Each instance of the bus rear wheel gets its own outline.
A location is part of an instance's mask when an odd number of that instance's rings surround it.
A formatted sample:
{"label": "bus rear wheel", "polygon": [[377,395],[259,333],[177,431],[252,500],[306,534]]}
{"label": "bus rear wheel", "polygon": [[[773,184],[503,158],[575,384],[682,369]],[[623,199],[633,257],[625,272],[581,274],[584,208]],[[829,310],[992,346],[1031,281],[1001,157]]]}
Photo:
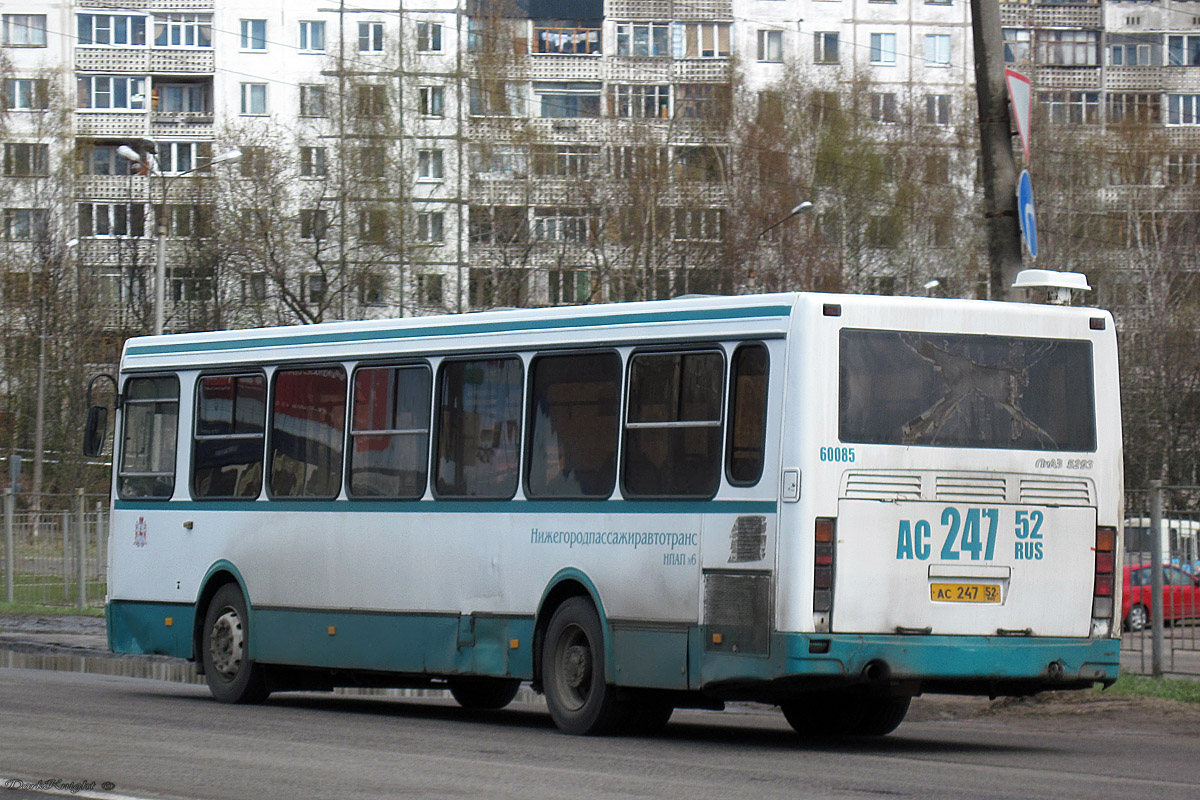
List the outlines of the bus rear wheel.
{"label": "bus rear wheel", "polygon": [[214,698],[223,703],[249,704],[262,702],[269,695],[263,667],[248,658],[249,631],[247,607],[240,589],[234,584],[226,584],[219,589],[213,597],[207,611],[201,637],[202,657],[207,683]]}
{"label": "bus rear wheel", "polygon": [[453,697],[463,708],[473,710],[494,710],[504,708],[515,698],[520,686],[520,680],[514,679],[469,676],[449,679],[448,687]]}
{"label": "bus rear wheel", "polygon": [[595,609],[587,599],[580,597],[568,598],[555,612],[548,627],[541,655],[543,686],[549,712],[556,726],[565,733],[576,735],[599,735],[615,732],[624,727],[629,715],[627,705],[618,695],[617,688],[607,683],[605,677],[602,627]]}

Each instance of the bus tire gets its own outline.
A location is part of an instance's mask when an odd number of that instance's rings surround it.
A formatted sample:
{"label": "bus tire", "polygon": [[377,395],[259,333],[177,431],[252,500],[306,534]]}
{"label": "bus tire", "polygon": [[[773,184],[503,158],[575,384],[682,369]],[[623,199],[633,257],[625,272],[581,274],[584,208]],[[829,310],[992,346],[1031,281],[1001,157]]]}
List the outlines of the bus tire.
{"label": "bus tire", "polygon": [[601,622],[589,599],[571,596],[555,611],[548,626],[541,654],[543,688],[551,718],[560,730],[571,735],[601,735],[615,732],[624,727],[629,717],[627,704],[619,697],[617,689],[606,682],[604,666],[605,659]]}
{"label": "bus tire", "polygon": [[264,668],[248,658],[249,625],[246,603],[238,585],[230,583],[217,590],[208,606],[201,637],[202,657],[207,683],[214,698],[222,703],[250,704],[263,702],[269,694]]}
{"label": "bus tire", "polygon": [[448,687],[452,695],[462,708],[472,710],[493,710],[505,708],[515,697],[520,687],[520,680],[514,679],[469,676],[453,678],[448,681]]}
{"label": "bus tire", "polygon": [[890,733],[898,727],[905,717],[912,698],[905,696],[903,697],[871,697],[863,698],[862,713],[852,731],[853,734],[863,736],[882,736]]}

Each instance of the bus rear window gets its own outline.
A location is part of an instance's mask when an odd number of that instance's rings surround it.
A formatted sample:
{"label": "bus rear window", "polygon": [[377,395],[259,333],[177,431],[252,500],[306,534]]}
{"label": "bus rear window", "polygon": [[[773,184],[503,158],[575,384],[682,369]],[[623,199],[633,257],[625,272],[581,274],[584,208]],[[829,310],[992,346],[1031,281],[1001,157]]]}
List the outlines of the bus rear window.
{"label": "bus rear window", "polygon": [[1096,441],[1091,343],[1085,341],[993,336],[842,329],[840,336],[839,438],[844,442],[1047,451],[1095,451]]}

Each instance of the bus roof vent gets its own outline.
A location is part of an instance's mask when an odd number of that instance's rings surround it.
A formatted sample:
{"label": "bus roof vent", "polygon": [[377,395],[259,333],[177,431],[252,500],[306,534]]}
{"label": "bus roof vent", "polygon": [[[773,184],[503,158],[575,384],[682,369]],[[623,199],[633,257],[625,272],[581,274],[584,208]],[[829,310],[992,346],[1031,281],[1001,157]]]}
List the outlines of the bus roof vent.
{"label": "bus roof vent", "polygon": [[1045,290],[1045,302],[1060,305],[1070,305],[1074,292],[1091,291],[1084,273],[1037,269],[1025,269],[1018,273],[1012,288],[1035,290]]}

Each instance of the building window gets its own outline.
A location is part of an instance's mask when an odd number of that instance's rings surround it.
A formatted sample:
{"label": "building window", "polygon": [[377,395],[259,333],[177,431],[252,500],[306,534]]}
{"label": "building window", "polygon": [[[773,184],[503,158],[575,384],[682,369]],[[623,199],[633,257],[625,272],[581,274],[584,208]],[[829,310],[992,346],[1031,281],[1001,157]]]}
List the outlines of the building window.
{"label": "building window", "polygon": [[153,110],[157,112],[170,113],[200,113],[211,112],[211,85],[198,83],[176,84],[158,83],[152,92]]}
{"label": "building window", "polygon": [[504,81],[487,80],[483,81],[472,79],[469,86],[469,113],[474,116],[523,116],[527,113],[526,106],[526,88],[524,84]]}
{"label": "building window", "polygon": [[730,86],[723,84],[682,84],[676,87],[675,117],[686,119],[719,119],[725,117],[730,112]]}
{"label": "building window", "polygon": [[205,142],[165,142],[158,145],[158,156],[161,170],[166,174],[189,172],[195,170],[198,166],[197,158],[210,156],[211,143]]}
{"label": "building window", "polygon": [[1200,176],[1200,154],[1192,152],[1167,154],[1165,162],[1166,170],[1166,182],[1171,186],[1196,185]]}
{"label": "building window", "polygon": [[601,92],[599,83],[538,82],[533,84],[534,94],[540,106],[539,116],[543,118],[570,118],[599,117]]}
{"label": "building window", "polygon": [[78,100],[77,107],[81,109],[126,110],[145,110],[145,78],[135,77],[92,75],[77,78],[77,92]]}
{"label": "building window", "polygon": [[1200,35],[1168,35],[1167,38],[1168,66],[1200,66]]}
{"label": "building window", "polygon": [[669,23],[616,23],[617,56],[654,57],[670,55],[669,44]]}
{"label": "building window", "polygon": [[640,354],[633,357],[629,367],[623,474],[623,487],[626,495],[663,497],[712,496],[720,483],[722,441],[721,428],[724,376],[724,360],[719,352],[700,352]]}
{"label": "building window", "polygon": [[266,19],[241,19],[240,24],[240,46],[242,50],[266,51]]}
{"label": "building window", "polygon": [[299,21],[299,50],[306,52],[325,52],[325,21]]}
{"label": "building window", "polygon": [[540,54],[599,54],[601,50],[601,31],[599,27],[563,26],[560,20],[535,22],[533,27],[534,45],[534,52]]}
{"label": "building window", "polygon": [[387,95],[385,85],[360,85],[355,88],[355,108],[356,116],[362,119],[379,118],[385,116],[387,111]]}
{"label": "building window", "polygon": [[[1108,62],[1110,66],[1151,66],[1153,62],[1153,51],[1156,46],[1150,43],[1125,41],[1118,43],[1109,43],[1108,48]],[[1109,35],[1109,41],[1111,42],[1115,35]]]}
{"label": "building window", "polygon": [[45,241],[47,233],[48,213],[46,209],[18,208],[5,208],[4,213],[4,239],[11,241]]}
{"label": "building window", "polygon": [[814,62],[820,64],[839,64],[839,32],[814,32]]}
{"label": "building window", "polygon": [[677,241],[720,241],[723,233],[724,210],[708,208],[702,209],[692,209],[676,208],[674,212],[673,239]]}
{"label": "building window", "polygon": [[593,274],[591,270],[585,269],[558,269],[549,271],[548,276],[549,301],[552,305],[565,304],[587,303],[592,300],[593,292]]}
{"label": "building window", "polygon": [[38,14],[3,14],[2,19],[2,35],[0,41],[3,45],[13,47],[46,47],[46,15]]}
{"label": "building window", "polygon": [[265,115],[267,111],[267,84],[261,83],[241,83],[241,115]]}
{"label": "building window", "polygon": [[[208,237],[212,235],[212,219],[214,211],[214,206],[210,204],[168,204],[162,217],[169,236],[188,237]],[[162,205],[155,205],[156,215],[164,210]]]}
{"label": "building window", "polygon": [[118,471],[118,492],[122,498],[169,498],[174,492],[179,401],[179,382],[175,376],[129,378],[125,383],[122,403],[123,425],[120,467]]}
{"label": "building window", "polygon": [[950,124],[950,95],[942,94],[927,94],[926,98],[925,111],[925,120],[926,124],[945,125]]}
{"label": "building window", "polygon": [[1046,111],[1048,121],[1052,124],[1064,125],[1099,124],[1100,119],[1099,92],[1058,91],[1038,92],[1038,99]]}
{"label": "building window", "polygon": [[342,481],[342,463],[346,402],[346,373],[340,366],[316,369],[281,369],[274,374],[273,382],[269,468],[269,493],[271,497],[332,499],[338,495]]}
{"label": "building window", "polygon": [[896,61],[896,33],[871,33],[870,38],[870,63],[877,65],[894,65]]}
{"label": "building window", "polygon": [[871,119],[878,123],[892,124],[898,121],[896,95],[892,93],[872,92],[870,97],[871,103]]}
{"label": "building window", "polygon": [[387,149],[379,146],[368,146],[357,149],[359,173],[359,177],[366,179],[381,179],[386,176],[387,162]]}
{"label": "building window", "polygon": [[1003,49],[1005,63],[1014,64],[1025,64],[1031,61],[1031,30],[1025,29],[1003,28]]}
{"label": "building window", "polygon": [[301,176],[306,177],[325,177],[327,173],[326,159],[327,147],[301,146],[300,151]]}
{"label": "building window", "polygon": [[1200,95],[1194,94],[1167,94],[1168,107],[1167,124],[1172,126],[1179,125],[1200,125]]}
{"label": "building window", "polygon": [[1162,108],[1161,95],[1154,93],[1131,93],[1109,92],[1106,98],[1106,121],[1111,124],[1134,123],[1158,125],[1162,123]]}
{"label": "building window", "polygon": [[705,22],[703,23],[685,23],[679,24],[683,29],[683,48],[682,57],[689,58],[724,58],[730,55],[730,23],[713,23]]}
{"label": "building window", "polygon": [[360,240],[365,243],[381,245],[386,244],[388,224],[387,215],[384,209],[379,208],[359,209],[358,220],[358,231]]}
{"label": "building window", "polygon": [[1097,31],[1074,30],[1039,30],[1037,39],[1039,62],[1044,65],[1075,66],[1099,66],[1099,35]]}
{"label": "building window", "polygon": [[136,173],[138,165],[116,154],[118,145],[92,145],[81,149],[81,155],[84,173],[91,175],[131,175]]}
{"label": "building window", "polygon": [[781,30],[758,30],[757,57],[759,62],[768,62],[777,63],[783,61],[783,38]]}
{"label": "building window", "polygon": [[326,87],[320,85],[300,84],[300,116],[309,117],[323,117],[327,116]]}
{"label": "building window", "polygon": [[719,182],[724,174],[723,164],[724,160],[722,149],[711,146],[677,146],[674,150],[674,155],[677,173],[680,179],[687,181],[712,182]]}
{"label": "building window", "polygon": [[585,177],[599,173],[601,148],[596,146],[574,145],[535,145],[532,149],[532,167],[534,175],[557,177]]}
{"label": "building window", "polygon": [[384,22],[359,22],[358,27],[358,51],[363,53],[382,52],[384,48]]}
{"label": "building window", "polygon": [[302,276],[302,297],[304,302],[312,306],[319,307],[325,303],[327,298],[328,281],[324,273],[310,273]]}
{"label": "building window", "polygon": [[611,115],[615,117],[630,118],[669,118],[670,85],[640,85],[614,84],[609,86],[609,105]]}
{"label": "building window", "polygon": [[418,180],[440,180],[444,179],[443,164],[443,151],[439,149],[419,149],[418,154]]}
{"label": "building window", "polygon": [[418,22],[417,27],[417,50],[423,52],[442,52],[442,27],[439,23],[429,22]]}
{"label": "building window", "polygon": [[264,146],[241,146],[242,157],[238,163],[240,176],[248,178],[265,176],[269,172],[271,150]]}
{"label": "building window", "polygon": [[417,238],[419,242],[434,244],[444,242],[444,212],[438,211],[431,212],[420,212],[416,215],[417,223]]}
{"label": "building window", "polygon": [[48,175],[49,159],[49,145],[37,143],[5,143],[4,148],[4,175],[12,177],[44,177]]}
{"label": "building window", "polygon": [[189,47],[212,48],[212,16],[208,14],[168,14],[154,16],[155,32],[154,46],[159,47]]}
{"label": "building window", "polygon": [[144,236],[145,232],[144,224],[145,210],[142,204],[111,203],[79,203],[78,208],[78,227],[80,236]]}
{"label": "building window", "polygon": [[349,488],[351,496],[417,500],[426,492],[432,379],[429,367],[423,366],[378,367],[358,369],[354,375]]}
{"label": "building window", "polygon": [[417,276],[417,286],[418,302],[425,306],[440,306],[443,302],[443,275],[435,273],[422,273]]}
{"label": "building window", "polygon": [[471,243],[503,245],[524,242],[527,238],[527,208],[522,206],[472,206],[469,211],[469,239]]}
{"label": "building window", "polygon": [[47,79],[10,79],[5,82],[4,101],[3,106],[9,110],[44,110],[48,108],[49,92]]}
{"label": "building window", "polygon": [[369,272],[359,276],[358,280],[359,302],[360,306],[381,306],[386,305],[385,294],[385,280],[382,274]]}
{"label": "building window", "polygon": [[941,186],[948,186],[950,178],[950,156],[945,153],[928,153],[925,157],[924,179],[926,183]]}
{"label": "building window", "polygon": [[573,208],[550,207],[534,209],[533,237],[537,240],[570,243],[583,243],[589,240],[591,224],[591,216],[584,208]]}
{"label": "building window", "polygon": [[951,37],[947,34],[926,34],[925,39],[925,66],[946,66],[950,64],[951,60],[950,50],[951,46]]}
{"label": "building window", "polygon": [[329,225],[328,216],[328,211],[324,209],[300,209],[300,235],[303,240],[320,240],[326,237]]}
{"label": "building window", "polygon": [[146,17],[140,16],[95,14],[77,14],[77,44],[82,45],[105,45],[142,46],[146,44]]}
{"label": "building window", "polygon": [[609,170],[613,177],[624,180],[647,181],[657,181],[667,174],[670,164],[667,147],[637,146],[615,146],[609,151]]}
{"label": "building window", "polygon": [[444,86],[425,86],[419,88],[419,112],[425,117],[442,117],[444,113]]}

